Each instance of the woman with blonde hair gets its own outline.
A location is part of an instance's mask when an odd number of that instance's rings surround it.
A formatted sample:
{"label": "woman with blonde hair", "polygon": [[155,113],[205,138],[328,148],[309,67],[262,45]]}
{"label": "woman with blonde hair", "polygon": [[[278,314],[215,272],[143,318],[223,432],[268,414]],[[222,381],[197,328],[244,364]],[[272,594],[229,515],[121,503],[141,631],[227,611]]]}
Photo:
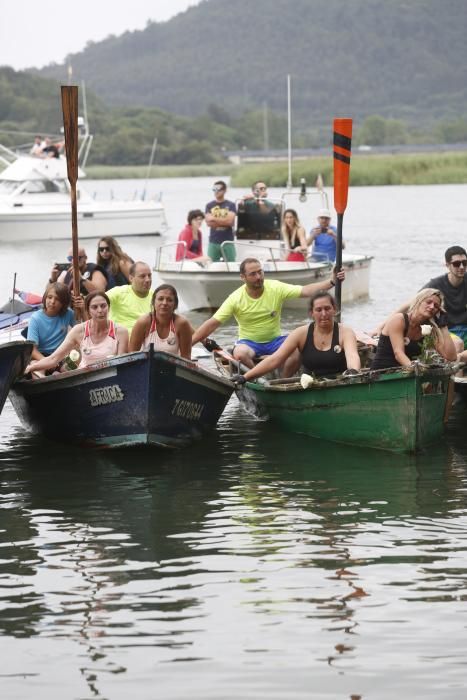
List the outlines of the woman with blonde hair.
{"label": "woman with blonde hair", "polygon": [[433,347],[446,361],[453,361],[457,359],[455,347],[447,327],[437,320],[440,313],[444,312],[443,306],[444,300],[442,293],[438,289],[424,288],[410,302],[407,313],[399,312],[392,314],[384,324],[379,340],[375,356],[370,369],[383,369],[401,366],[410,366],[413,359],[419,356],[422,350],[422,340],[427,331],[421,327],[426,326],[432,327],[428,334],[433,335]]}
{"label": "woman with blonde hair", "polygon": [[96,263],[103,268],[107,277],[107,290],[111,289],[116,286],[121,286],[129,284],[129,271],[131,266],[134,262],[131,257],[124,253],[117,241],[112,236],[104,236],[99,240]]}
{"label": "woman with blonde hair", "polygon": [[281,231],[283,238],[288,250],[287,261],[305,262],[308,250],[305,231],[299,220],[297,213],[294,209],[288,209],[284,211]]}

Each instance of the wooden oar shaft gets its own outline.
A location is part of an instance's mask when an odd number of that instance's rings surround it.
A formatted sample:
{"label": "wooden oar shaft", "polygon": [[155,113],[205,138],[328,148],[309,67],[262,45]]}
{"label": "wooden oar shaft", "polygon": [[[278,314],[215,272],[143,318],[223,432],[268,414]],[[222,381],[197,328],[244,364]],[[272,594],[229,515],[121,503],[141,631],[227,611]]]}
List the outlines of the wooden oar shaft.
{"label": "wooden oar shaft", "polygon": [[[343,218],[343,214],[337,213],[337,228],[336,251],[336,258],[335,265],[337,270],[342,269],[342,238]],[[335,291],[335,296],[337,311],[336,315],[339,322],[341,319],[341,310],[342,288],[342,281],[337,277]]]}
{"label": "wooden oar shaft", "polygon": [[71,211],[72,233],[72,244],[73,266],[73,293],[79,296],[80,290],[80,280],[81,276],[79,268],[79,251],[78,234],[77,211],[77,197],[76,184],[70,184],[71,188]]}

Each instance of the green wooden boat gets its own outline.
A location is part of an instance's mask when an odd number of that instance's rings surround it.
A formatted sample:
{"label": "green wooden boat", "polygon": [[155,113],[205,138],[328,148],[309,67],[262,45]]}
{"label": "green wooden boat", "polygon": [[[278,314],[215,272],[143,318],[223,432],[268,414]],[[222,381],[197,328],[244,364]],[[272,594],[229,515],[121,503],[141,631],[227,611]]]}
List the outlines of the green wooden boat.
{"label": "green wooden boat", "polygon": [[241,402],[250,410],[260,417],[268,417],[284,429],[335,442],[402,452],[415,452],[438,440],[443,433],[445,412],[449,382],[454,369],[448,364],[431,368],[416,362],[412,372],[408,373],[400,368],[380,371],[363,370],[360,374],[332,380],[315,380],[310,387],[303,389],[299,379],[249,382],[239,387],[237,393]]}

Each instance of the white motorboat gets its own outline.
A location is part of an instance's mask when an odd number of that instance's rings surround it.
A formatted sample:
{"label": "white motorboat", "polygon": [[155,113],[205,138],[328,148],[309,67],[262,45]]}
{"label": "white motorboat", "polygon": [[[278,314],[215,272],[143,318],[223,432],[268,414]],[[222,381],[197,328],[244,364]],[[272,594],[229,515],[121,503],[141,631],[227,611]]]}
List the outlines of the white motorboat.
{"label": "white motorboat", "polygon": [[[303,285],[330,277],[333,265],[330,261],[319,262],[310,258],[301,262],[292,262],[285,259],[289,251],[281,235],[280,222],[285,208],[294,208],[302,221],[312,220],[303,210],[309,209],[310,199],[315,201],[318,208],[327,207],[327,195],[321,188],[308,192],[303,187],[299,190],[290,190],[283,194],[281,200],[275,203],[275,215],[261,226],[256,214],[254,223],[249,224],[244,215],[238,215],[236,236],[234,244],[236,251],[236,262],[213,262],[200,264],[189,259],[175,260],[177,248],[181,243],[169,243],[159,247],[154,269],[162,280],[175,286],[185,305],[191,310],[217,309],[230,293],[241,285],[239,269],[241,261],[247,257],[254,257],[262,262],[265,276],[292,284]],[[342,287],[342,302],[348,303],[369,297],[369,282],[372,257],[367,255],[343,254],[343,265],[347,276]],[[286,302],[287,307],[306,308],[306,298]]]}
{"label": "white motorboat", "polygon": [[[67,177],[67,165],[64,156],[45,158],[18,153],[0,145],[0,164],[6,167],[0,174],[0,242],[10,242],[40,240],[63,240],[71,238],[71,226],[70,186]],[[98,238],[105,235],[120,236],[139,235],[155,235],[163,233],[168,229],[163,203],[157,200],[122,200],[112,199],[107,201],[95,199],[83,188],[78,179],[77,200],[78,226],[80,239]],[[84,171],[80,167],[79,179],[86,177]]]}

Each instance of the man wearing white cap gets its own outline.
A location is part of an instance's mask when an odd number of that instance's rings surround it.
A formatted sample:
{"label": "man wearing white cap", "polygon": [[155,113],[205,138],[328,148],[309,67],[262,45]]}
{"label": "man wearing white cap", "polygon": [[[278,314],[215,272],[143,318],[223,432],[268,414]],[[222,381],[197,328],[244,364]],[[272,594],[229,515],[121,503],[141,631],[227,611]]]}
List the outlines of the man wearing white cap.
{"label": "man wearing white cap", "polygon": [[[331,213],[328,209],[321,209],[318,213],[318,221],[319,225],[313,228],[307,241],[307,245],[313,245],[312,253],[314,260],[325,261],[329,261],[334,262],[336,257],[336,247],[337,231],[336,227],[330,225]],[[341,246],[345,248],[344,241]]]}

